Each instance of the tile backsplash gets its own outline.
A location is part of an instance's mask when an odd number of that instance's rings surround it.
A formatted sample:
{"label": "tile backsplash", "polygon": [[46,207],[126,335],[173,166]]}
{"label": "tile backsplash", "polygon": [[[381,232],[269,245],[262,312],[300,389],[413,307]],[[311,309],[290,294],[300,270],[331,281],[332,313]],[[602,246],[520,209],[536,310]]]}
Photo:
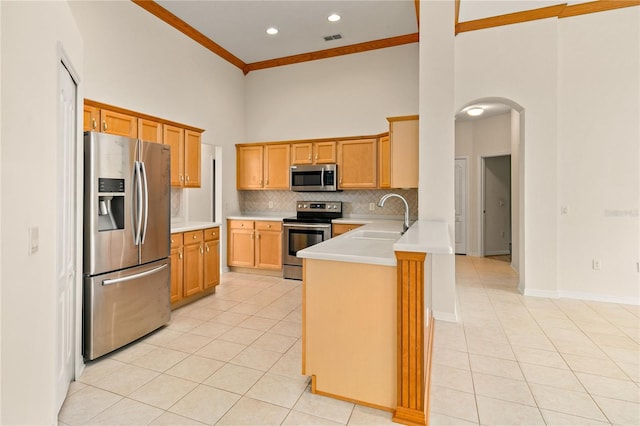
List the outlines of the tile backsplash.
{"label": "tile backsplash", "polygon": [[[397,216],[401,218],[404,214],[404,207],[402,201],[398,199],[389,199],[382,208],[377,207],[377,203],[382,196],[390,192],[399,194],[406,198],[410,209],[410,217],[415,220],[418,216],[418,189],[394,189],[390,190],[355,190],[325,193],[320,192],[264,191],[239,191],[239,205],[241,212],[295,212],[296,201],[343,201],[343,215],[347,216],[354,215],[362,215]],[[375,210],[370,210],[370,203],[376,204]],[[274,207],[269,208],[270,201]]]}

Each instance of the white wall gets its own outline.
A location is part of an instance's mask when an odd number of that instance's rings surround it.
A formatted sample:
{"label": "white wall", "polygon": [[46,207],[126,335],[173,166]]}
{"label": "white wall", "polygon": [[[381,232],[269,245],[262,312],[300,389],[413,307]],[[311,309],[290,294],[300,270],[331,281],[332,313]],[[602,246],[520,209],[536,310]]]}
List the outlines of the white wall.
{"label": "white wall", "polygon": [[[235,143],[245,142],[244,105],[244,76],[241,70],[225,61],[138,6],[131,2],[77,2],[71,1],[70,5],[85,42],[86,98],[206,129],[201,138],[204,144],[222,146],[222,178],[223,214],[239,210],[235,184]],[[221,264],[226,266],[226,250],[221,250]],[[226,240],[226,229],[222,226],[221,239]]]}
{"label": "white wall", "polygon": [[511,100],[524,108],[524,141],[520,151],[525,163],[523,174],[524,193],[521,193],[526,211],[521,211],[519,221],[524,220],[524,226],[520,226],[520,279],[525,281],[527,290],[545,294],[555,294],[557,283],[557,119],[557,68],[557,19],[546,19],[537,21],[459,34],[456,38],[456,110],[477,99],[500,97]]}
{"label": "white wall", "polygon": [[[564,296],[640,304],[640,277],[636,264],[640,259],[640,221],[638,212],[640,197],[640,6],[561,20],[559,27],[559,42],[558,195],[558,204],[567,207],[568,214],[560,217],[558,227],[559,293]],[[595,258],[601,262],[601,271],[592,270],[592,262]]]}
{"label": "white wall", "polygon": [[[478,256],[482,253],[481,229],[482,213],[482,192],[481,175],[482,157],[488,157],[502,155],[507,155],[511,153],[511,112],[479,119],[460,121],[455,122],[455,157],[469,157],[467,176],[469,183],[467,190],[467,204],[468,208],[467,225],[467,255]],[[517,193],[513,195],[517,197]]]}
{"label": "white wall", "polygon": [[375,134],[389,130],[386,117],[414,114],[418,113],[418,43],[408,45],[257,71],[249,73],[246,78],[247,89],[246,110],[247,141],[270,141]]}
{"label": "white wall", "polygon": [[[67,55],[82,78],[82,44],[79,32],[66,2],[0,2],[2,54],[1,143],[0,157],[2,206],[0,230],[2,237],[0,245],[1,283],[1,353],[0,378],[2,391],[0,424],[56,424],[58,411],[54,405],[55,379],[56,293],[56,217],[54,212],[57,201],[56,175],[58,131],[58,104],[57,83],[59,63],[58,42],[62,44]],[[33,226],[39,226],[40,251],[27,256],[27,229]]]}
{"label": "white wall", "polygon": [[[639,142],[638,115],[639,117],[640,7],[630,7],[616,10],[562,19],[549,19],[459,34],[456,38],[456,110],[474,100],[495,97],[509,99],[523,107],[524,127],[520,129],[522,139],[519,152],[523,181],[519,182],[524,208],[520,208],[519,219],[525,223],[520,229],[520,277],[525,286],[525,294],[556,297],[565,296],[602,300],[612,300],[638,304],[639,279],[636,266],[639,256],[638,196],[640,187],[638,174]],[[601,261],[602,271],[593,271],[590,264],[594,257]],[[560,216],[560,205],[568,206],[568,215]]]}
{"label": "white wall", "polygon": [[[454,158],[455,154],[454,101],[454,68],[455,62],[454,51],[455,43],[453,27],[454,19],[454,2],[450,1],[421,2],[420,15],[420,83],[419,87],[420,99],[420,133],[419,219],[434,220],[443,220],[448,224],[450,239],[454,245],[455,208],[454,203]],[[434,317],[438,319],[457,321],[455,278],[455,257],[451,255],[432,255],[430,264],[431,274],[432,305]]]}

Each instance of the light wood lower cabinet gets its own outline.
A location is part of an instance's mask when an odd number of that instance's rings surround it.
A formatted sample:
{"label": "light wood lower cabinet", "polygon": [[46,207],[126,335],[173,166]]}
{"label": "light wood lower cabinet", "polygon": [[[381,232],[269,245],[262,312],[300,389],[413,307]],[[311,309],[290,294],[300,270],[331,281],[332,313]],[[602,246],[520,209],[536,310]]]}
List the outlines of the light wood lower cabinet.
{"label": "light wood lower cabinet", "polygon": [[215,227],[202,230],[171,234],[171,260],[172,264],[171,279],[171,301],[173,309],[195,300],[213,291],[220,280],[219,232],[219,228]]}
{"label": "light wood lower cabinet", "polygon": [[282,223],[277,221],[228,220],[228,266],[276,271],[282,269]]}
{"label": "light wood lower cabinet", "polygon": [[337,236],[345,233],[364,225],[360,224],[333,224],[332,227],[332,237],[336,237]]}

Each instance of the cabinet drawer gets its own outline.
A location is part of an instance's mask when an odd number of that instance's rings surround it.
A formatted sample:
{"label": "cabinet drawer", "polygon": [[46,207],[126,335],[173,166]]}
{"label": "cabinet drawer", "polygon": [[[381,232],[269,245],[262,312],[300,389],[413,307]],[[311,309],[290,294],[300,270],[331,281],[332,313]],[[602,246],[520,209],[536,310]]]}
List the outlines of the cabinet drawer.
{"label": "cabinet drawer", "polygon": [[253,221],[249,220],[230,220],[229,223],[229,227],[233,229],[253,229],[254,223]]}
{"label": "cabinet drawer", "polygon": [[333,224],[332,227],[332,236],[334,237],[350,231],[359,227],[363,225],[359,224]]}
{"label": "cabinet drawer", "polygon": [[176,234],[171,234],[170,239],[171,244],[170,247],[173,248],[178,248],[183,245],[183,234],[181,233],[174,233]]}
{"label": "cabinet drawer", "polygon": [[208,241],[219,240],[220,234],[218,226],[213,228],[209,228],[204,230],[204,237],[205,241]]}
{"label": "cabinet drawer", "polygon": [[198,242],[202,242],[203,240],[203,233],[202,229],[197,231],[184,232],[184,244],[186,245]]}
{"label": "cabinet drawer", "polygon": [[281,231],[282,229],[282,222],[272,221],[256,221],[255,224],[255,228],[258,230],[262,230]]}

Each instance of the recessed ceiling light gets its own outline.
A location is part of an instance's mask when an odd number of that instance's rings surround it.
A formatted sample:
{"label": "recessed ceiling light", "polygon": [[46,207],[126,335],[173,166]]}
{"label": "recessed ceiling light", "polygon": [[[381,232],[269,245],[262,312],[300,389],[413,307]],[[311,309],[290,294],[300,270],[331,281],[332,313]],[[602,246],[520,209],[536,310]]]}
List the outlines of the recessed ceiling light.
{"label": "recessed ceiling light", "polygon": [[467,114],[471,116],[478,116],[482,114],[483,114],[484,110],[482,107],[473,107],[467,110]]}
{"label": "recessed ceiling light", "polygon": [[270,35],[274,35],[278,34],[279,30],[278,29],[274,27],[271,27],[266,30],[266,33]]}
{"label": "recessed ceiling light", "polygon": [[340,20],[341,18],[341,16],[337,14],[331,14],[327,19],[331,22],[336,22]]}

